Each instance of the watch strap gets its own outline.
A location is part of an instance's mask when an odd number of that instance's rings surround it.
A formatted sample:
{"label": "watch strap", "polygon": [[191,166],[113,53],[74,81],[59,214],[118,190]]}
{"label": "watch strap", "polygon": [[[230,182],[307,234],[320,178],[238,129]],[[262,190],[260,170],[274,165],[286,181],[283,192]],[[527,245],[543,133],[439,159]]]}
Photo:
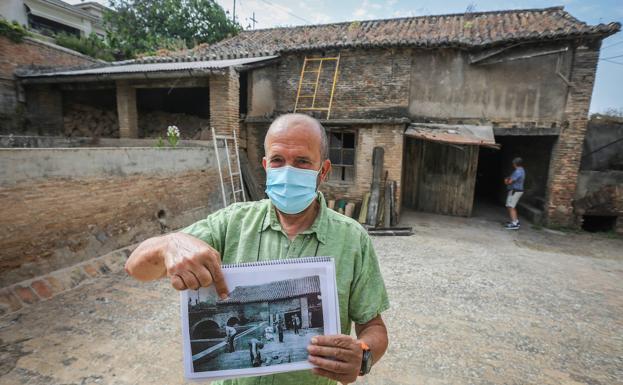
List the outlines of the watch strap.
{"label": "watch strap", "polygon": [[359,374],[361,376],[368,374],[370,372],[372,364],[371,359],[372,361],[372,356],[371,351],[369,347],[365,342],[361,341],[360,340],[360,345],[363,351],[362,360],[361,366]]}

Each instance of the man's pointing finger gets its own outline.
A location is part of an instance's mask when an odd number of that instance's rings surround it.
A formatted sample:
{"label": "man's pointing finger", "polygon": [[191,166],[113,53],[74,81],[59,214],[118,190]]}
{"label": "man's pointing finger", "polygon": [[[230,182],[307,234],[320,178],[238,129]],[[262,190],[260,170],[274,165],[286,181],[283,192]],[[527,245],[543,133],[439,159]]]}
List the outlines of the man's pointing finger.
{"label": "man's pointing finger", "polygon": [[216,258],[215,254],[212,253],[204,258],[204,264],[210,272],[216,291],[222,299],[227,298],[229,293],[220,264],[220,261]]}

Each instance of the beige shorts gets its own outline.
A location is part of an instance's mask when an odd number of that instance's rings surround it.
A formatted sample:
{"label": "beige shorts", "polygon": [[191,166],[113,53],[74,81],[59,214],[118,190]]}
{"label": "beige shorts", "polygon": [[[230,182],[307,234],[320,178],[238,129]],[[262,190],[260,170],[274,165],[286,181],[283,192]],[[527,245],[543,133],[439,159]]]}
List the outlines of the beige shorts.
{"label": "beige shorts", "polygon": [[518,202],[523,194],[523,191],[516,191],[513,193],[512,191],[508,191],[506,202],[506,207],[511,208],[515,208]]}

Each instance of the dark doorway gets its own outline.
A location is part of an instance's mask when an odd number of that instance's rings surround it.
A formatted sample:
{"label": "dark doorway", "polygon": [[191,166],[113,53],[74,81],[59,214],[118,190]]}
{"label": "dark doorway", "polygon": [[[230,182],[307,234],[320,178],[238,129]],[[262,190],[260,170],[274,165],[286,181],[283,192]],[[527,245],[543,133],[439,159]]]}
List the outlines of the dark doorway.
{"label": "dark doorway", "polygon": [[302,320],[300,310],[298,311],[289,312],[285,313],[285,317],[286,329],[294,329],[294,324],[292,319],[295,314],[299,317],[300,320]]}
{"label": "dark doorway", "polygon": [[141,88],[137,90],[137,107],[139,111],[161,111],[171,113],[181,113],[196,116],[202,118],[209,118],[209,89],[206,87],[182,88],[173,87],[169,88]]}
{"label": "dark doorway", "polygon": [[500,188],[503,177],[503,169],[502,154],[500,150],[482,147],[479,152],[478,165],[475,188],[475,199],[491,202],[499,202],[503,200],[504,190]]}
{"label": "dark doorway", "polygon": [[320,295],[315,294],[308,296],[308,303],[309,323],[311,328],[323,327],[324,324],[323,319],[322,303]]}
{"label": "dark doorway", "polygon": [[475,205],[482,207],[503,207],[506,199],[507,189],[503,182],[504,178],[509,176],[513,172],[512,161],[515,157],[522,157],[526,174],[524,188],[524,194],[518,207],[521,213],[538,213],[544,211],[545,199],[549,177],[549,169],[550,159],[557,136],[499,135],[495,137],[497,143],[501,145],[501,149],[497,150],[486,148],[481,148],[479,156],[475,192]]}
{"label": "dark doorway", "polygon": [[240,324],[240,323],[239,319],[235,317],[231,317],[227,322],[228,327],[229,326],[232,326],[236,324]]}
{"label": "dark doorway", "polygon": [[193,327],[191,335],[192,339],[204,339],[221,338],[225,336],[224,332],[215,321],[211,320],[201,320]]}
{"label": "dark doorway", "polygon": [[239,113],[242,115],[246,115],[248,111],[248,72],[241,72],[239,75]]}
{"label": "dark doorway", "polygon": [[607,232],[612,231],[615,229],[617,218],[616,216],[607,216],[587,215],[583,215],[582,229],[589,232]]}

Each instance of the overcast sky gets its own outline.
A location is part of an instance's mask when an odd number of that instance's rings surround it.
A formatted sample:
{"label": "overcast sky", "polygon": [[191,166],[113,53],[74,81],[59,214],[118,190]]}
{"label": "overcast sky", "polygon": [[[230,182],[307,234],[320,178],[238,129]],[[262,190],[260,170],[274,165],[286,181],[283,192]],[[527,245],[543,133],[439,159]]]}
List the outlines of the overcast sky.
{"label": "overcast sky", "polygon": [[[477,11],[487,11],[505,9],[536,8],[564,5],[566,10],[579,19],[590,24],[607,23],[615,21],[623,22],[623,0],[563,0],[553,1],[519,0],[502,2],[493,0],[465,1],[455,0],[428,0],[418,1],[396,0],[312,0],[296,2],[285,0],[236,0],[236,18],[245,28],[253,23],[251,19],[254,12],[256,21],[255,28],[337,22],[344,21],[464,12],[470,4]],[[591,105],[591,112],[601,112],[608,108],[623,108],[623,97],[620,92],[623,87],[623,31],[604,40],[597,73],[597,78]],[[217,0],[217,2],[232,14],[234,0]],[[81,0],[70,0],[69,3],[77,3]],[[107,0],[97,0],[105,5]]]}

